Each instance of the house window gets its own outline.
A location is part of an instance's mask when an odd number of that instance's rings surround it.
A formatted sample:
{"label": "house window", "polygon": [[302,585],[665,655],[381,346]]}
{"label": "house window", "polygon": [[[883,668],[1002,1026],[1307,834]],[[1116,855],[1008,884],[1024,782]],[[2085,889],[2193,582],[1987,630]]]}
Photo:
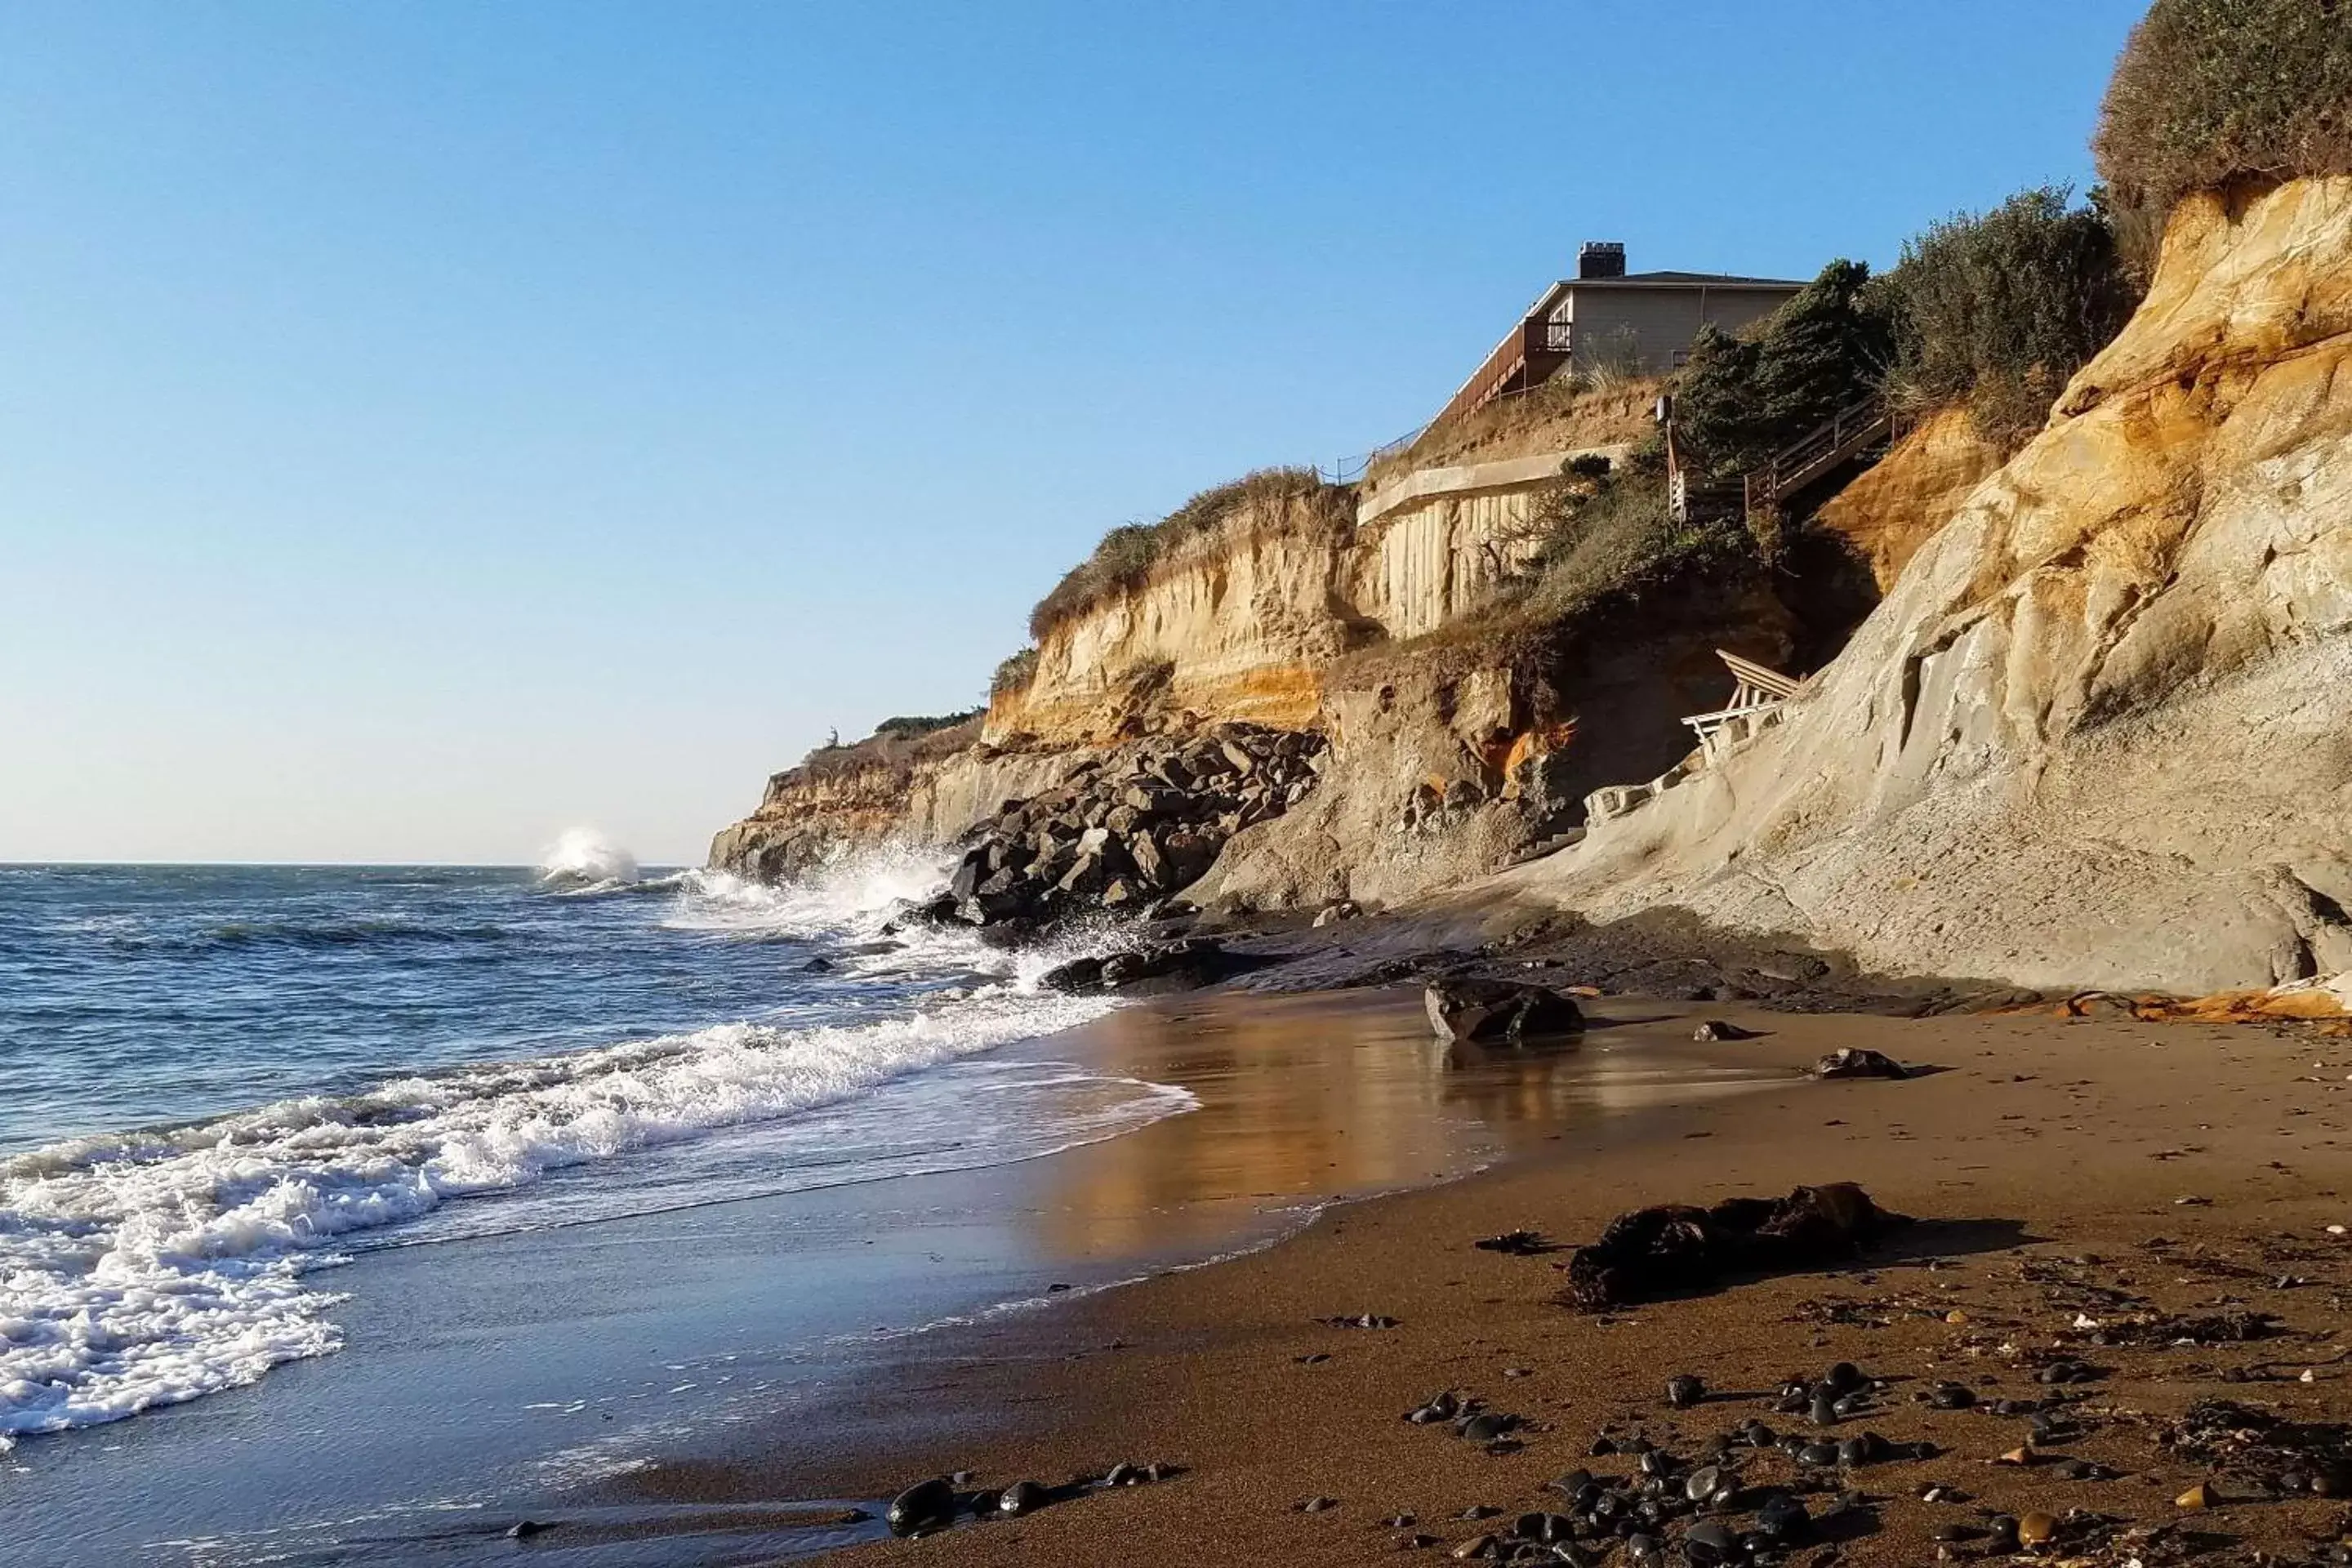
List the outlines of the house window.
{"label": "house window", "polygon": [[1670,368],[1680,369],[1687,363],[1692,356],[1692,352],[1687,349],[1676,349],[1670,353]]}

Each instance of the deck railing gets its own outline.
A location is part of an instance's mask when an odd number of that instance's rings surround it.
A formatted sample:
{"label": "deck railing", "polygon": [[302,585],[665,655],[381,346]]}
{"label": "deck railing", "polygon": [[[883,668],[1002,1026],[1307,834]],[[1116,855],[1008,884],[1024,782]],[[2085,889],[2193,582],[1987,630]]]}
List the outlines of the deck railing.
{"label": "deck railing", "polygon": [[1884,400],[1874,393],[1842,408],[1828,421],[1778,452],[1769,462],[1746,474],[1743,488],[1747,510],[1751,513],[1776,509],[1782,498],[1822,477],[1831,469],[1895,433],[1895,416]]}

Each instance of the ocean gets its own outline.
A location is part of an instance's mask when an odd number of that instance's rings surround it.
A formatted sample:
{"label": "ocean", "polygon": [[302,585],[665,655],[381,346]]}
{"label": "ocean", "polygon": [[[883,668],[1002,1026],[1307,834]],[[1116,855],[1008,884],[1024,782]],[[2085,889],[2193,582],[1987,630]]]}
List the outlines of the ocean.
{"label": "ocean", "polygon": [[532,1555],[571,1568],[705,1568],[772,1562],[868,1538],[884,1499],[764,1497],[746,1510],[659,1503],[658,1478],[761,1455],[824,1454],[986,1412],[946,1413],[899,1394],[970,1325],[1280,1241],[1334,1201],[1446,1179],[1646,1106],[1750,1089],[1773,1076],[1692,1056],[1677,1018],[1638,1015],[1561,1052],[1459,1052],[1433,1041],[1416,995],[1376,990],[1318,997],[1207,993],[1133,1007],[1040,989],[1053,963],[1127,940],[1109,923],[1019,950],[891,920],[944,879],[944,857],[899,851],[849,859],[787,889],[696,870],[647,870],[584,839],[535,868],[0,866],[0,1561],[32,1568],[488,1563],[509,1560],[519,1521],[554,1526]]}
{"label": "ocean", "polygon": [[375,1249],[432,1246],[901,1175],[997,1165],[1118,1133],[1189,1108],[1184,1091],[1046,1061],[991,1059],[997,1047],[1085,1021],[1108,1005],[1040,992],[1035,978],[1060,952],[1004,952],[953,932],[888,932],[901,900],[937,887],[942,868],[923,855],[872,857],[787,891],[696,870],[641,872],[616,851],[575,840],[545,868],[0,867],[0,1448],[202,1398],[342,1346],[337,1268]]}

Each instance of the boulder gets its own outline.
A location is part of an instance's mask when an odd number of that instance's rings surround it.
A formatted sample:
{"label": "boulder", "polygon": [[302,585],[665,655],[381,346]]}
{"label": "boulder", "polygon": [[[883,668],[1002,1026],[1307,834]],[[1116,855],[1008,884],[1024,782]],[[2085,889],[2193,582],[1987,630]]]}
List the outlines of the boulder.
{"label": "boulder", "polygon": [[1080,957],[1055,967],[1041,977],[1040,984],[1048,989],[1074,994],[1137,989],[1157,992],[1188,989],[1222,981],[1247,967],[1247,962],[1224,951],[1221,943],[1210,939],[1185,939],[1099,957]]}
{"label": "boulder", "polygon": [[1205,832],[1197,826],[1171,831],[1158,840],[1170,868],[1169,884],[1172,889],[1186,887],[1207,873],[1223,847],[1223,837]]}
{"label": "boulder", "polygon": [[1150,831],[1142,830],[1131,835],[1127,843],[1127,847],[1140,879],[1150,888],[1165,890],[1171,887],[1171,863]]}
{"label": "boulder", "polygon": [[1590,1312],[1716,1284],[1730,1274],[1780,1272],[1848,1261],[1891,1229],[1909,1223],[1906,1217],[1880,1209],[1856,1184],[1838,1183],[1798,1188],[1783,1199],[1734,1198],[1706,1207],[1667,1204],[1626,1213],[1614,1218],[1597,1243],[1577,1248],[1567,1265],[1568,1281],[1561,1302]]}
{"label": "boulder", "polygon": [[949,894],[959,902],[970,900],[993,869],[989,863],[989,847],[984,844],[966,851],[950,878],[948,889]]}
{"label": "boulder", "polygon": [[1494,981],[1449,980],[1432,983],[1424,987],[1424,1001],[1432,1026],[1440,1038],[1452,1041],[1520,1043],[1528,1039],[1580,1034],[1586,1026],[1580,1010],[1573,999],[1541,987]]}
{"label": "boulder", "polygon": [[1908,1070],[1891,1058],[1874,1049],[1847,1047],[1824,1056],[1817,1063],[1813,1070],[1815,1077],[1826,1079],[1869,1078],[1902,1079],[1908,1076]]}
{"label": "boulder", "polygon": [[1088,955],[1067,961],[1046,971],[1037,982],[1045,989],[1068,994],[1088,994],[1101,989],[1103,958]]}
{"label": "boulder", "polygon": [[957,1505],[953,1485],[944,1477],[927,1479],[905,1489],[889,1504],[887,1516],[887,1526],[896,1535],[910,1535],[944,1527],[952,1521]]}

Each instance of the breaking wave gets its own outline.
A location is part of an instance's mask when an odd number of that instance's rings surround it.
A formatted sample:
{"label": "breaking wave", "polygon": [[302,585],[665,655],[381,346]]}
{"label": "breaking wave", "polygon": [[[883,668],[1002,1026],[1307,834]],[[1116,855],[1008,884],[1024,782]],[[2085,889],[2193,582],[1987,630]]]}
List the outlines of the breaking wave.
{"label": "breaking wave", "polygon": [[566,831],[541,857],[539,877],[543,887],[561,891],[606,890],[623,888],[639,882],[639,868],[634,856],[593,828],[576,827]]}
{"label": "breaking wave", "polygon": [[[322,1315],[340,1298],[309,1287],[304,1276],[379,1233],[417,1222],[453,1202],[528,1191],[558,1173],[850,1100],[911,1074],[1085,1020],[1100,1004],[995,986],[928,1011],[875,1023],[793,1029],[744,1022],[541,1059],[497,1063],[386,1083],[360,1095],[291,1100],[194,1125],[69,1140],[0,1161],[0,1439],[105,1422],[257,1379],[274,1364],[338,1349],[341,1332]],[[1100,1137],[1181,1108],[1153,1086],[1140,1086],[1077,1132]],[[766,1191],[813,1184],[771,1170]],[[527,1209],[474,1233],[535,1222]]]}
{"label": "breaking wave", "polygon": [[[268,996],[294,1007],[291,974],[311,971],[307,950],[352,950],[332,988],[380,984],[413,995],[422,971],[394,950],[490,954],[505,968],[474,981],[435,968],[427,996],[497,1000],[499,974],[543,988],[548,963],[586,963],[566,982],[630,997],[633,963],[706,963],[776,944],[780,959],[730,1022],[628,1036],[628,1010],[587,1037],[612,1042],[494,1059],[502,1042],[488,1034],[455,1063],[401,1076],[425,1044],[376,1034],[375,1074],[229,1114],[59,1140],[0,1158],[0,1451],[25,1435],[88,1426],[257,1380],[279,1363],[335,1352],[344,1341],[317,1273],[359,1253],[897,1175],[987,1166],[1114,1136],[1193,1105],[1184,1091],[1029,1058],[971,1058],[1098,1016],[1111,1004],[1042,992],[1036,981],[1053,963],[1123,942],[1110,925],[1029,951],[992,944],[975,931],[898,922],[947,879],[944,854],[895,847],[841,857],[794,886],[767,886],[702,869],[645,876],[628,853],[585,830],[563,836],[520,903],[436,879],[217,915],[152,939],[215,953],[221,969],[168,981],[194,996]],[[264,1010],[247,1024],[262,1082],[286,1059],[281,1040],[355,1051],[352,1037],[285,1035]],[[120,949],[118,925],[61,919],[53,940]],[[302,1015],[320,1031],[348,1026],[332,1009]]]}

